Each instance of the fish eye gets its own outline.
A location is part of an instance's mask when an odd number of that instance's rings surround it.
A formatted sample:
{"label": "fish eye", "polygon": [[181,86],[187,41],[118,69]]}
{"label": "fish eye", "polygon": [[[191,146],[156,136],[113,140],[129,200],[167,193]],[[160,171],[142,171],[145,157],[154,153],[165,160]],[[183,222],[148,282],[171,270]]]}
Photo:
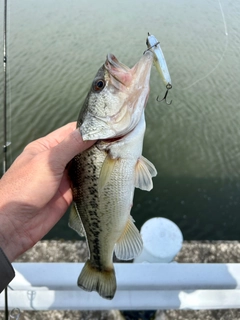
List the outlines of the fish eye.
{"label": "fish eye", "polygon": [[93,87],[94,91],[99,92],[103,90],[105,86],[106,83],[104,79],[96,79],[93,84]]}

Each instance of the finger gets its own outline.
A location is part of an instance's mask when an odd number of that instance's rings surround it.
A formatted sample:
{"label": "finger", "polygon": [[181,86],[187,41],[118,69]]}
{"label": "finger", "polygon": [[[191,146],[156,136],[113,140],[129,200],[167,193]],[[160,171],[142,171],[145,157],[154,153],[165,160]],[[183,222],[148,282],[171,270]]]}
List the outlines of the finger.
{"label": "finger", "polygon": [[51,141],[53,141],[53,143],[58,144],[63,140],[73,131],[76,129],[76,122],[71,122],[55,130],[44,137],[43,139]]}
{"label": "finger", "polygon": [[79,129],[76,129],[70,133],[66,138],[53,148],[49,151],[51,153],[52,159],[55,159],[58,163],[60,165],[64,168],[71,159],[79,153],[80,153],[92,146],[95,142],[96,141],[83,141],[81,134]]}
{"label": "finger", "polygon": [[57,145],[63,140],[73,131],[76,129],[76,122],[71,122],[59,128],[45,136],[34,141],[30,143],[25,147],[25,151],[31,152],[31,154],[36,154],[42,151],[50,149],[55,146]]}

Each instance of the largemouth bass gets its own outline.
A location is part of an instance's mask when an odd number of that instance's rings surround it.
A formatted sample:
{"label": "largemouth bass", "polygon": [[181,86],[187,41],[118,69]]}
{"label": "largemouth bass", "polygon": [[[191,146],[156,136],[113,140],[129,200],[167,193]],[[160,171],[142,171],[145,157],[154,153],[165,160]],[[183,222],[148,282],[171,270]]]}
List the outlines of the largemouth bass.
{"label": "largemouth bass", "polygon": [[157,173],[153,164],[142,156],[142,150],[145,127],[144,109],[146,105],[149,93],[149,82],[151,69],[154,54],[148,50],[142,57],[138,63],[131,69],[119,62],[114,55],[109,54],[103,66],[98,70],[79,116],[77,124],[84,140],[98,140],[91,148],[76,156],[69,165],[69,174],[72,184],[73,198],[75,211],[70,214],[69,226],[79,233],[85,235],[88,244],[90,255],[78,279],[78,286],[87,291],[97,291],[103,298],[113,299],[117,286],[113,263],[113,252],[120,260],[129,260],[137,256],[142,251],[142,239],[130,213],[133,202],[134,191],[135,187],[145,190],[151,190],[153,186],[152,179]]}

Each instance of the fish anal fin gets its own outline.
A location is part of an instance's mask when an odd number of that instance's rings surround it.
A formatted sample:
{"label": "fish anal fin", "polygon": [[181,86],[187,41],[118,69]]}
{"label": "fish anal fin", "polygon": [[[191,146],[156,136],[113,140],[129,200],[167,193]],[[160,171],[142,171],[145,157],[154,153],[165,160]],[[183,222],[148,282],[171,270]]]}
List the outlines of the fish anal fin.
{"label": "fish anal fin", "polygon": [[104,187],[105,187],[109,180],[114,169],[115,164],[118,159],[116,159],[112,158],[108,153],[103,163],[101,170],[98,185],[98,190],[100,195],[102,191]]}
{"label": "fish anal fin", "polygon": [[99,270],[93,266],[92,265],[90,261],[91,260],[87,260],[82,270],[78,279],[78,286],[83,289],[87,291],[97,291],[101,297],[111,300],[114,296],[117,288],[114,267],[110,269],[106,270]]}
{"label": "fish anal fin", "polygon": [[134,258],[138,256],[142,250],[143,246],[143,242],[140,234],[139,231],[135,225],[134,222],[133,218],[130,216],[123,232],[121,236],[115,245],[115,254],[118,259],[123,260],[129,260]]}
{"label": "fish anal fin", "polygon": [[68,226],[75,231],[82,237],[85,237],[85,232],[80,216],[76,206],[76,203],[73,203],[70,210],[70,214],[69,219]]}
{"label": "fish anal fin", "polygon": [[135,186],[136,188],[140,188],[141,190],[145,190],[149,191],[153,188],[152,177],[156,176],[157,174],[157,172],[154,165],[148,160],[144,157],[142,155],[138,160],[136,164],[135,171]]}

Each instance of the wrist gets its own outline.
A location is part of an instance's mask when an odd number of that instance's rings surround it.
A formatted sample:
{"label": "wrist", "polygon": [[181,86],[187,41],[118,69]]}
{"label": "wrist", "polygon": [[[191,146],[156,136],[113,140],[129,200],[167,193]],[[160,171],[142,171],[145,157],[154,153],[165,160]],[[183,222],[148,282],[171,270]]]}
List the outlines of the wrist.
{"label": "wrist", "polygon": [[18,238],[18,234],[11,219],[12,213],[11,215],[12,210],[14,210],[11,203],[7,204],[1,204],[0,207],[0,246],[4,252],[10,262],[14,261],[21,252],[21,243]]}

